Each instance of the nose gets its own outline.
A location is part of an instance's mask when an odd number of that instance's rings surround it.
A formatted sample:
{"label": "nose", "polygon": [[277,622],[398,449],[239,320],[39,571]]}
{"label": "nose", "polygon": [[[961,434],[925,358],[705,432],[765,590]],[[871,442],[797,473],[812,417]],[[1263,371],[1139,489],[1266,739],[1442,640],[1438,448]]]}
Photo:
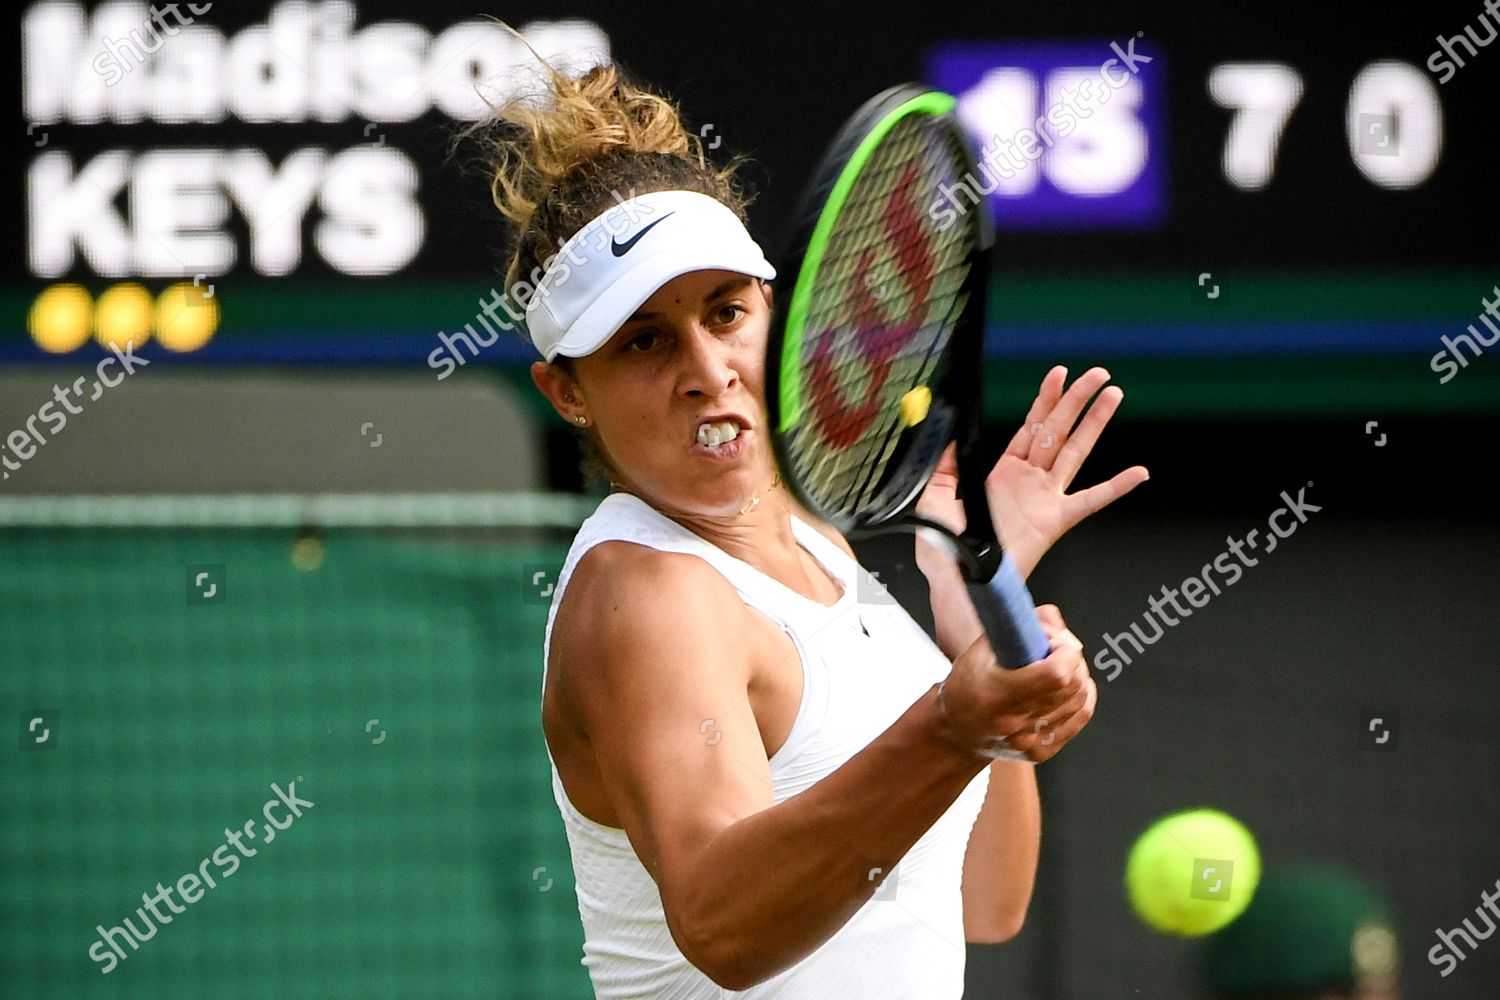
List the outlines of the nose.
{"label": "nose", "polygon": [[737,384],[739,376],[731,345],[724,339],[716,337],[696,323],[682,334],[680,341],[680,359],[681,365],[680,386],[685,395],[715,397],[723,394]]}

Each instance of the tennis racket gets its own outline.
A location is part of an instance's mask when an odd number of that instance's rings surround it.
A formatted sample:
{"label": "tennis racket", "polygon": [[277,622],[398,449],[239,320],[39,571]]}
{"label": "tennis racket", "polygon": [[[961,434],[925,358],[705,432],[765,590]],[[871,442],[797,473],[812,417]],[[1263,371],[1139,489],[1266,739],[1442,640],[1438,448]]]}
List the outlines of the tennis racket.
{"label": "tennis racket", "polygon": [[[768,345],[767,400],[774,447],[784,480],[804,507],[850,534],[929,529],[957,560],[996,658],[1003,666],[1016,668],[1046,657],[1049,649],[1032,597],[996,535],[983,484],[995,458],[981,444],[981,373],[988,251],[994,239],[987,204],[966,205],[967,211],[936,210],[964,179],[978,176],[971,147],[954,115],[953,96],[908,83],[882,92],[859,109],[838,133],[802,199],[785,272],[794,282],[788,306],[774,318]],[[955,440],[967,529],[961,537],[911,511],[949,442]]]}

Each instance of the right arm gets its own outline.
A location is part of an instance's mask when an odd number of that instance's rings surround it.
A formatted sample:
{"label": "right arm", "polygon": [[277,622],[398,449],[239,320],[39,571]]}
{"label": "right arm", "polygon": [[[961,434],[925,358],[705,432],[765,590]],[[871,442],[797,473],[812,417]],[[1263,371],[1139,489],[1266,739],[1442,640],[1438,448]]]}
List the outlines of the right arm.
{"label": "right arm", "polygon": [[[931,690],[869,745],[807,791],[775,804],[767,757],[749,698],[756,649],[767,648],[734,591],[719,573],[697,558],[618,543],[593,548],[581,561],[559,611],[553,637],[555,661],[564,674],[569,708],[591,743],[610,802],[642,863],[658,885],[670,933],[685,957],[721,987],[740,991],[767,979],[809,955],[846,923],[877,888],[865,872],[897,862],[989,762],[963,749],[983,742],[973,720],[983,719],[984,732],[1032,734],[1033,720],[1063,708],[1076,690],[1076,660],[1065,650],[1019,671],[998,670],[982,641],[960,658],[944,697],[951,719],[963,719],[964,733],[945,727]],[[1065,719],[1057,719],[1053,744],[1033,747],[1037,760],[1053,754],[1072,734]],[[713,719],[718,741],[705,740],[704,721]]]}

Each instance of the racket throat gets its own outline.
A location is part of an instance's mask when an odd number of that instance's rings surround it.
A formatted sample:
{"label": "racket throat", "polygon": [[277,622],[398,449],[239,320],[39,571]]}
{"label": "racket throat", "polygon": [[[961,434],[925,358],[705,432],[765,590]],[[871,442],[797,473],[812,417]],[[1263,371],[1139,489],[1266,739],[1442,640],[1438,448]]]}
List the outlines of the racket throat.
{"label": "racket throat", "polygon": [[897,529],[910,530],[945,550],[958,565],[966,581],[972,583],[983,583],[993,578],[1004,556],[1002,548],[997,544],[969,534],[958,535],[943,525],[914,514],[907,514],[899,524],[892,523],[886,530]]}
{"label": "racket throat", "polygon": [[960,565],[967,581],[975,583],[987,582],[994,577],[1005,555],[1001,546],[967,534],[959,543]]}

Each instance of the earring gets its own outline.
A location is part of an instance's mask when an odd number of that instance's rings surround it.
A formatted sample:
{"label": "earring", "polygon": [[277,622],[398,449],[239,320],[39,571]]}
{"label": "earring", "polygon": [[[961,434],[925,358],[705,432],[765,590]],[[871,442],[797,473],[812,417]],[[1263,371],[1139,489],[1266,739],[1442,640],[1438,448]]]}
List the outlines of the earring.
{"label": "earring", "polygon": [[588,418],[582,414],[577,414],[574,418],[575,422],[580,426],[586,426]]}

